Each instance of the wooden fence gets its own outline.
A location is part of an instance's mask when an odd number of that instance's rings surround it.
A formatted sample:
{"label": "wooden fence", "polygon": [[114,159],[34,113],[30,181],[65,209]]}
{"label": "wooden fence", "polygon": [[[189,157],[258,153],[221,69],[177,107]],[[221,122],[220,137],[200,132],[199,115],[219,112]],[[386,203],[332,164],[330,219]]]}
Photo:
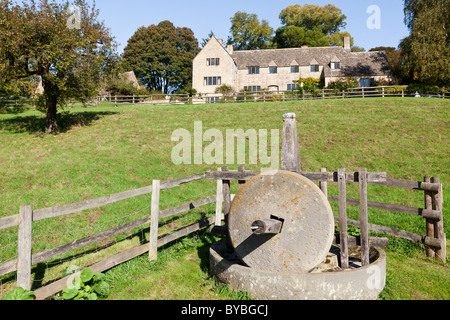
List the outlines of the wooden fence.
{"label": "wooden fence", "polygon": [[[226,95],[220,94],[199,94],[195,95],[183,94],[162,94],[142,95],[138,96],[134,95],[130,96],[111,95],[95,97],[86,102],[86,106],[93,107],[100,105],[113,105],[115,106],[128,104],[137,105],[160,105],[183,104],[201,104],[231,102],[261,102],[324,99],[368,98],[373,97],[416,97],[416,92],[407,91],[407,86],[382,86],[378,87],[368,87],[352,88],[344,91],[340,91],[335,89],[319,89],[313,92],[309,91],[300,92],[295,90],[291,91],[266,91],[250,92],[252,91],[234,93]],[[24,109],[34,108],[32,99],[0,99],[0,111],[5,110],[12,112],[17,112]],[[420,95],[423,97],[441,98],[450,99],[450,94],[432,92]],[[81,104],[82,102],[72,101],[68,103],[67,107],[73,107]]]}
{"label": "wooden fence", "polygon": [[[297,90],[287,91],[261,91],[255,92],[249,91],[226,94],[199,94],[195,95],[183,94],[176,94],[164,95],[158,94],[143,96],[103,96],[98,98],[98,102],[102,102],[102,104],[109,104],[117,106],[121,104],[146,104],[155,105],[178,104],[202,104],[232,102],[259,102],[282,101],[307,100],[318,99],[335,99],[358,98],[383,97],[415,97],[417,92],[411,92],[407,90],[407,86],[380,86],[378,87],[366,87],[352,88],[342,91],[335,89],[319,89],[313,92],[309,91],[301,92]],[[438,93],[428,93],[423,95],[423,97],[444,98],[450,98],[450,95]]]}
{"label": "wooden fence", "polygon": [[[18,258],[0,265],[0,276],[17,270],[17,286],[27,289],[31,289],[31,266],[65,253],[145,225],[150,225],[150,238],[148,243],[129,249],[98,262],[89,267],[95,272],[101,272],[148,252],[150,261],[157,259],[157,249],[168,243],[204,228],[213,225],[220,228],[225,216],[229,213],[233,196],[230,190],[230,181],[238,181],[239,185],[261,173],[260,171],[247,171],[242,167],[237,171],[230,171],[225,167],[215,172],[207,172],[192,176],[164,182],[154,181],[151,186],[72,204],[49,208],[34,210],[31,205],[22,206],[18,215],[0,219],[0,230],[18,225]],[[339,197],[328,196],[329,200],[339,202],[339,215],[335,218],[340,228],[340,234],[335,238],[343,249],[341,253],[342,267],[348,267],[348,241],[352,239],[347,234],[347,225],[359,227],[361,235],[358,241],[361,246],[363,266],[368,263],[370,245],[378,246],[380,242],[368,236],[370,230],[392,235],[426,245],[428,256],[436,256],[445,262],[446,257],[446,246],[442,212],[443,190],[438,178],[426,178],[424,182],[415,182],[400,180],[386,179],[386,173],[369,172],[365,169],[355,172],[346,172],[344,168],[332,173],[322,168],[321,172],[300,172],[303,176],[318,183],[322,191],[327,195],[327,182],[338,182]],[[70,214],[97,207],[103,206],[144,194],[152,194],[151,209],[151,217],[143,218],[55,248],[32,254],[31,250],[33,222]],[[204,179],[217,181],[216,195],[160,211],[159,207],[160,191],[173,188],[183,184]],[[427,235],[421,235],[384,226],[370,224],[368,220],[368,208],[374,208],[396,212],[402,212],[422,216],[426,221]],[[424,208],[415,208],[385,203],[367,202],[367,184],[373,184],[422,191],[425,199]],[[166,236],[158,237],[158,221],[216,201],[216,216],[197,222]],[[44,299],[62,290],[67,284],[67,277],[35,290],[36,299]],[[347,219],[347,204],[360,205],[360,221],[355,221]],[[350,183],[359,183],[360,195],[359,199],[349,199],[346,195],[346,186]]]}

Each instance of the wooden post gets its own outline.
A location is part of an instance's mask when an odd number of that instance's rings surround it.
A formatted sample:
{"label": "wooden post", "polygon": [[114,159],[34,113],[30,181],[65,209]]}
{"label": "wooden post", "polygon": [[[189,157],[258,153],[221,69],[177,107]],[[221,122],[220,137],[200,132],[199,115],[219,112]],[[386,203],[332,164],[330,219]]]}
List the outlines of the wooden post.
{"label": "wooden post", "polygon": [[[216,200],[216,206],[215,225],[217,226],[221,226],[223,218],[222,209],[224,197],[223,194],[223,181],[221,180],[217,180]],[[219,167],[218,172],[222,171],[221,167],[220,169]]]}
{"label": "wooden post", "polygon": [[[434,193],[432,197],[433,203],[433,209],[439,211],[440,211],[440,220],[435,223],[434,228],[435,234],[435,238],[439,239],[441,243],[441,248],[436,250],[436,255],[442,262],[446,263],[446,236],[444,232],[443,219],[443,188],[441,183],[438,192]],[[434,183],[440,184],[440,180],[438,176],[437,178],[433,178],[430,180]]]}
{"label": "wooden post", "polygon": [[17,276],[17,286],[22,288],[26,290],[31,290],[31,276],[32,254],[32,229],[33,213],[33,209],[31,205],[20,206],[19,219],[18,244],[18,253]]}
{"label": "wooden post", "polygon": [[[239,185],[239,189],[243,187],[242,186],[247,182],[244,180],[240,180],[238,181]],[[238,168],[238,172],[243,173],[245,172],[245,166],[241,166]]]}
{"label": "wooden post", "polygon": [[[226,216],[229,214],[231,207],[231,197],[230,184],[230,180],[223,180],[223,191],[224,211],[224,216]],[[228,172],[229,170],[230,169],[226,166],[225,166],[223,167],[222,168],[222,172]]]}
{"label": "wooden post", "polygon": [[[327,186],[327,182],[325,181],[319,181],[319,187],[326,197],[328,197]],[[321,168],[321,172],[323,173],[327,172],[327,169],[325,168]]]}
{"label": "wooden post", "polygon": [[160,180],[154,180],[152,184],[152,190],[151,213],[150,237],[149,242],[149,261],[157,261],[157,247],[158,235],[159,213],[160,187]]}
{"label": "wooden post", "polygon": [[368,228],[368,214],[367,191],[367,169],[364,168],[359,170],[359,186],[360,192],[359,190],[360,202],[360,222],[361,244],[361,260],[362,266],[366,266],[370,264],[369,257],[369,253],[370,247],[369,249]]}
{"label": "wooden post", "polygon": [[345,269],[349,268],[348,243],[347,224],[347,217],[346,194],[346,182],[345,169],[342,168],[338,170],[338,187],[339,217],[340,239],[340,248],[341,268]]}
{"label": "wooden post", "polygon": [[283,136],[282,140],[281,163],[281,169],[283,170],[300,173],[301,171],[301,165],[300,152],[298,140],[298,136],[296,124],[296,114],[294,113],[283,114]]}
{"label": "wooden post", "polygon": [[[434,221],[429,219],[426,219],[426,227],[427,237],[432,238],[436,237],[435,236],[434,225]],[[432,193],[429,191],[424,191],[425,201],[425,209],[430,210],[432,210]],[[426,246],[426,248],[427,256],[433,258],[435,257],[435,251],[433,247]],[[431,178],[430,176],[426,176],[425,178],[424,176],[424,182],[429,183],[431,182]]]}

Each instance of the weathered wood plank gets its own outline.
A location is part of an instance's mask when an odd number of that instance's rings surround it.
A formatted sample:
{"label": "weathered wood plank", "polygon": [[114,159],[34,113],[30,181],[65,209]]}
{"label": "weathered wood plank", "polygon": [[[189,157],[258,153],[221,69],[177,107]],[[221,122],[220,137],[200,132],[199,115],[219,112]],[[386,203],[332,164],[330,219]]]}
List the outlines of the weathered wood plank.
{"label": "weathered wood plank", "polygon": [[117,202],[123,200],[134,197],[151,193],[152,186],[147,187],[106,196],[99,198],[84,201],[72,204],[41,209],[35,210],[35,216],[34,221],[37,221],[59,216],[66,215],[97,207],[103,206]]}
{"label": "weathered wood plank", "polygon": [[171,208],[160,211],[159,218],[160,219],[164,219],[180,213],[194,209],[211,203],[216,201],[216,196],[214,195],[209,197],[189,202],[176,207]]}
{"label": "weathered wood plank", "polygon": [[32,240],[32,229],[33,213],[33,209],[31,205],[28,205],[20,207],[19,219],[18,246],[17,280],[17,286],[27,290],[31,290],[31,268],[32,254],[31,250]]}
{"label": "weathered wood plank", "polygon": [[299,145],[298,140],[298,135],[296,123],[296,113],[288,113],[283,115],[283,131],[281,157],[281,169],[284,170],[294,172],[301,172],[301,161]]}
{"label": "weathered wood plank", "polygon": [[[205,178],[211,180],[249,180],[262,172],[260,171],[251,171],[239,172],[237,171],[221,172],[210,171],[205,173]],[[299,173],[312,181],[325,182],[337,182],[337,172],[301,172]],[[373,184],[379,184],[379,183],[387,180],[387,174],[384,172],[368,172],[367,182]],[[357,172],[346,172],[346,183],[356,183],[359,181]]]}
{"label": "weathered wood plank", "polygon": [[446,236],[444,232],[443,219],[442,211],[443,209],[443,187],[438,176],[432,179],[432,183],[439,184],[438,192],[433,193],[432,198],[433,206],[435,210],[441,212],[441,219],[434,224],[435,234],[435,238],[439,239],[440,243],[441,243],[441,247],[436,249],[436,255],[442,262],[446,263]]}
{"label": "weathered wood plank", "polygon": [[[228,215],[230,211],[231,207],[231,201],[230,180],[224,179],[223,180],[223,198],[224,212],[224,216]],[[229,170],[230,169],[226,166],[225,166],[223,167],[222,168],[222,173],[227,173]]]}
{"label": "weathered wood plank", "polygon": [[341,248],[340,252],[341,262],[341,268],[345,269],[349,268],[348,241],[347,226],[347,217],[346,194],[346,188],[345,169],[343,168],[338,170],[338,186],[339,218],[340,238],[340,242]]}
{"label": "weathered wood plank", "polygon": [[[435,237],[434,228],[434,223],[431,219],[426,219],[426,229],[427,237],[433,238]],[[429,191],[424,191],[425,205],[425,209],[428,210],[432,210],[432,193]],[[427,246],[426,247],[427,256],[433,258],[435,257],[435,251],[433,247]],[[431,182],[431,178],[430,176],[426,176],[425,178],[424,176],[424,182],[429,183]]]}
{"label": "weathered wood plank", "polygon": [[360,218],[361,247],[361,260],[362,266],[366,266],[370,264],[369,257],[370,257],[369,250],[370,250],[369,245],[368,239],[369,235],[368,234],[369,230],[368,225],[368,216],[367,193],[367,169],[363,168],[359,172],[359,186],[360,202],[359,206]]}
{"label": "weathered wood plank", "polygon": [[412,190],[417,190],[428,191],[437,192],[439,188],[439,184],[435,183],[431,183],[415,181],[410,181],[394,179],[388,179],[384,182],[373,182],[373,184],[382,185],[391,187],[395,187],[407,189]]}
{"label": "weathered wood plank", "polygon": [[150,234],[149,247],[149,261],[157,261],[157,243],[159,224],[159,217],[160,187],[160,181],[154,180],[152,184],[152,189],[151,212]]}
{"label": "weathered wood plank", "polygon": [[[389,241],[387,238],[383,237],[369,237],[369,246],[371,247],[384,248],[388,248],[388,245]],[[354,236],[348,235],[348,240],[347,238],[348,243],[348,247],[362,246],[361,245],[361,241],[360,236]],[[340,235],[336,234],[335,236],[334,243],[337,244],[341,245]]]}
{"label": "weathered wood plank", "polygon": [[[97,234],[73,241],[73,242],[62,245],[58,247],[43,251],[32,255],[32,265],[40,263],[65,253],[109,238],[114,236],[148,224],[150,223],[150,218],[148,217],[121,225],[111,229],[103,231]],[[212,203],[216,200],[216,196],[212,196],[207,198],[202,199],[191,202],[175,207],[160,211],[160,217],[161,219],[170,217],[177,214]],[[17,258],[0,265],[0,276],[17,270]]]}
{"label": "weathered wood plank", "polygon": [[17,226],[19,223],[19,215],[12,215],[14,216],[3,217],[5,218],[0,218],[0,230],[5,229],[11,227]]}
{"label": "weathered wood plank", "polygon": [[[152,192],[152,186],[148,186],[141,188],[123,192],[80,202],[61,206],[57,206],[49,208],[39,209],[34,211],[34,221],[37,221],[49,218],[70,214],[110,204],[130,198],[148,194]],[[162,182],[160,186],[160,190],[164,190],[176,187],[181,185],[187,183],[203,179],[205,178],[205,173],[201,173],[193,176],[176,179],[168,181]]]}
{"label": "weathered wood plank", "polygon": [[[432,219],[434,220],[439,219],[441,213],[440,211],[411,207],[386,203],[383,203],[368,201],[367,204],[369,208],[379,209],[394,212],[398,212],[419,215],[425,218]],[[360,200],[358,199],[347,198],[347,204],[354,205],[359,205]],[[328,199],[330,201],[338,202],[340,198],[333,196],[329,196]]]}
{"label": "weathered wood plank", "polygon": [[[328,197],[328,193],[327,182],[325,181],[320,181],[319,183],[319,187],[326,197]],[[322,168],[321,171],[322,173],[327,172],[327,169],[326,168]]]}
{"label": "weathered wood plank", "polygon": [[[220,226],[222,225],[223,215],[222,211],[224,198],[223,197],[223,181],[221,180],[217,180],[216,193],[216,199],[215,218],[215,224],[216,226]],[[223,169],[219,168],[218,168],[219,173]]]}
{"label": "weathered wood plank", "polygon": [[[420,235],[410,232],[393,228],[369,223],[368,226],[369,230],[370,230],[387,234],[412,241],[416,243],[424,244],[424,237]],[[356,227],[360,227],[360,221],[352,220],[347,220],[348,225],[350,225]],[[335,221],[338,222],[338,217],[335,217]]]}
{"label": "weathered wood plank", "polygon": [[199,230],[207,227],[213,224],[215,220],[215,217],[211,217],[211,218],[203,220],[175,232],[173,234],[167,235],[159,239],[158,240],[158,247],[160,247],[187,235],[188,235]]}
{"label": "weathered wood plank", "polygon": [[[149,250],[149,244],[147,243],[140,246],[132,248],[96,263],[89,267],[94,273],[102,272],[127,261],[128,261],[145,253]],[[186,235],[201,229],[213,223],[213,218],[201,221],[184,229],[180,230],[173,234],[162,238],[158,240],[158,248],[170,242],[180,238]],[[56,281],[44,287],[42,287],[34,291],[37,300],[42,300],[63,290],[67,285],[67,281],[70,276]]]}

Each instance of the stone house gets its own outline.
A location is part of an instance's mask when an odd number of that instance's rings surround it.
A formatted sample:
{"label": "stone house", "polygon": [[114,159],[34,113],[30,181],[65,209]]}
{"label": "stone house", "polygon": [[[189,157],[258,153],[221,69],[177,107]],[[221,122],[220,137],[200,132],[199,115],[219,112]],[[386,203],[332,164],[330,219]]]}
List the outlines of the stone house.
{"label": "stone house", "polygon": [[235,92],[247,89],[255,91],[265,90],[276,91],[287,91],[298,87],[294,80],[311,77],[321,79],[326,87],[329,83],[338,79],[351,77],[355,78],[362,87],[372,86],[378,81],[382,80],[388,82],[392,80],[391,71],[385,52],[350,52],[350,37],[345,38],[343,47],[332,46],[328,47],[310,47],[279,49],[253,50],[234,51],[230,44],[225,50],[222,40],[217,39],[213,36],[193,60],[193,78],[192,85],[199,93],[206,94],[215,93],[215,89],[222,84],[230,85]]}

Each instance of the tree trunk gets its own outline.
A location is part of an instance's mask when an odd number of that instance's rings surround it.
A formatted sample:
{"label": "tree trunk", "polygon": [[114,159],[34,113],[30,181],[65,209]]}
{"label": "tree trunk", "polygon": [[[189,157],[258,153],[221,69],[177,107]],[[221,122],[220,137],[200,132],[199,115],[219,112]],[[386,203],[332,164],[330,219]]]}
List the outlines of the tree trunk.
{"label": "tree trunk", "polygon": [[53,96],[49,96],[47,100],[46,107],[46,133],[54,133],[58,131],[57,122],[57,98]]}

